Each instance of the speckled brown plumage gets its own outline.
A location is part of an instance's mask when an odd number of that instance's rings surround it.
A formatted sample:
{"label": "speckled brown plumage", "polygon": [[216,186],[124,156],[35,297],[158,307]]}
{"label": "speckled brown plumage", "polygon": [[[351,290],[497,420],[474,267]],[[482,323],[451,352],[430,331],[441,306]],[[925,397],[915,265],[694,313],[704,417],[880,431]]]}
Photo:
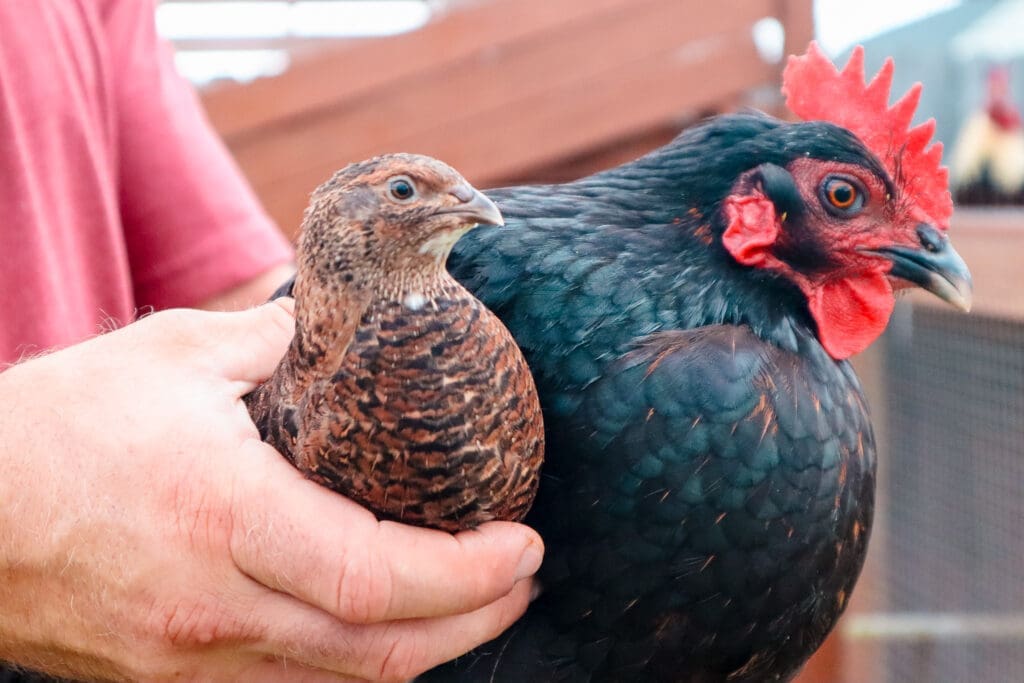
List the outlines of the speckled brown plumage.
{"label": "speckled brown plumage", "polygon": [[[275,374],[248,398],[250,411],[264,439],[283,453],[310,478],[371,508],[382,518],[455,531],[496,519],[519,520],[528,512],[536,490],[543,449],[543,425],[533,380],[515,342],[500,321],[447,273],[443,264],[455,239],[478,222],[500,223],[498,209],[451,168],[426,156],[390,155],[346,167],[315,192],[303,225],[293,292],[296,300],[296,336]],[[415,194],[400,199],[395,183],[406,183]]]}

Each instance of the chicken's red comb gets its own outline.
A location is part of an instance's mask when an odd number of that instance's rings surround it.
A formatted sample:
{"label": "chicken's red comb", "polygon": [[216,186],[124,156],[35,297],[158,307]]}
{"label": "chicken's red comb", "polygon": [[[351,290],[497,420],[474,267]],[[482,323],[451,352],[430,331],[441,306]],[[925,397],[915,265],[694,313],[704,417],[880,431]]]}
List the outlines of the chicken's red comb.
{"label": "chicken's red comb", "polygon": [[910,127],[921,93],[921,84],[917,83],[890,108],[888,103],[894,67],[892,58],[888,59],[869,84],[865,85],[862,47],[855,48],[846,66],[840,72],[812,41],[805,56],[790,56],[784,72],[782,89],[790,110],[804,120],[824,120],[848,129],[881,159],[890,175],[908,197],[939,227],[946,229],[953,210],[947,169],[941,165],[942,143],[937,142],[929,146],[935,127],[934,118],[915,127]]}

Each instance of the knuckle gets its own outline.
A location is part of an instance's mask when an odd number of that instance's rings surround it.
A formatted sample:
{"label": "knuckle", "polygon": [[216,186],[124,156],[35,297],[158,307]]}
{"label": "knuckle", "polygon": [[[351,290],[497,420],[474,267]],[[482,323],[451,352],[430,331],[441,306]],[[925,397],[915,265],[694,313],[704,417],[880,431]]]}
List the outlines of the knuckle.
{"label": "knuckle", "polygon": [[516,585],[512,570],[515,565],[514,560],[511,564],[495,552],[482,557],[478,548],[466,545],[466,539],[457,537],[462,549],[462,560],[466,566],[476,567],[478,571],[466,571],[459,574],[460,589],[468,602],[474,606],[481,607],[508,593]]}
{"label": "knuckle", "polygon": [[349,552],[343,555],[336,578],[335,601],[338,616],[347,622],[359,624],[376,623],[386,618],[392,602],[394,586],[388,565],[380,560],[371,549],[366,549],[356,554]]}
{"label": "knuckle", "polygon": [[147,328],[159,334],[171,334],[187,336],[201,326],[198,318],[202,317],[202,312],[184,309],[168,309],[154,314],[143,319]]}
{"label": "knuckle", "polygon": [[174,489],[172,505],[177,514],[178,531],[191,547],[198,548],[223,547],[232,534],[234,524],[231,506],[224,503],[219,496],[215,496],[208,490],[192,486],[188,481],[180,481]]}
{"label": "knuckle", "polygon": [[514,586],[513,578],[505,576],[504,568],[497,567],[491,571],[467,572],[465,576],[467,594],[472,600],[471,604],[475,607],[482,607],[507,594]]}
{"label": "knuckle", "polygon": [[214,600],[192,597],[187,597],[166,603],[152,612],[151,638],[155,640],[156,652],[171,653],[209,646],[228,640],[238,640],[245,635],[246,629],[244,623],[229,613],[226,607]]}
{"label": "knuckle", "polygon": [[183,349],[201,349],[205,338],[209,335],[210,316],[215,314],[203,311],[184,309],[167,309],[153,314],[141,319],[133,327],[141,334],[145,335],[146,342],[165,353],[173,349],[176,354]]}
{"label": "knuckle", "polygon": [[407,681],[422,673],[427,667],[419,664],[418,659],[415,655],[414,651],[395,642],[391,646],[383,659],[378,678],[382,681],[397,682]]}
{"label": "knuckle", "polygon": [[251,338],[255,339],[258,344],[267,349],[273,349],[283,353],[289,341],[293,338],[295,331],[295,321],[292,315],[287,312],[280,303],[273,302],[264,305],[261,311],[262,315],[259,325],[253,328]]}
{"label": "knuckle", "polygon": [[510,594],[497,601],[498,609],[487,626],[481,630],[484,640],[489,640],[497,636],[510,626],[524,614],[529,604],[529,600],[532,584],[524,581],[516,585]]}
{"label": "knuckle", "polygon": [[414,678],[429,668],[431,664],[426,651],[420,644],[420,639],[407,635],[402,639],[389,631],[385,633],[377,649],[379,653],[379,663],[374,668],[374,680],[393,682],[407,681]]}
{"label": "knuckle", "polygon": [[293,313],[288,310],[288,306],[279,300],[277,300],[266,305],[269,310],[269,314],[271,326],[280,334],[290,337],[295,333],[295,321]]}

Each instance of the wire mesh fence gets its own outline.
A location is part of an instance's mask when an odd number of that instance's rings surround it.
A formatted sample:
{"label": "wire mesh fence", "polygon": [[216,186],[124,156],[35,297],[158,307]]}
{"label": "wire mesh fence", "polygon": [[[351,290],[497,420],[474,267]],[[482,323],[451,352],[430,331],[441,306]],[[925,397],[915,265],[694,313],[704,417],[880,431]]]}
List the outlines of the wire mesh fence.
{"label": "wire mesh fence", "polygon": [[1024,323],[921,307],[900,307],[883,342],[883,368],[873,392],[881,392],[882,427],[880,433],[879,529],[861,588],[873,596],[871,608],[845,620],[844,640],[873,671],[871,680],[881,683],[1024,682]]}

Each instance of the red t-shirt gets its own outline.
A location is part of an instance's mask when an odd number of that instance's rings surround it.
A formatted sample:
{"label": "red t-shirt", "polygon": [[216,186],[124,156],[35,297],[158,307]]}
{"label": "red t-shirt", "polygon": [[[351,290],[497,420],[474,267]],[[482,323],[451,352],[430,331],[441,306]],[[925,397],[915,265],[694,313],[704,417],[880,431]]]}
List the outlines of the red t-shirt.
{"label": "red t-shirt", "polygon": [[292,258],[290,246],[268,219],[216,135],[210,129],[193,90],[174,71],[171,49],[156,37],[153,0],[5,0],[0,3],[0,363],[93,336],[111,323],[124,325],[146,310],[193,305]]}

